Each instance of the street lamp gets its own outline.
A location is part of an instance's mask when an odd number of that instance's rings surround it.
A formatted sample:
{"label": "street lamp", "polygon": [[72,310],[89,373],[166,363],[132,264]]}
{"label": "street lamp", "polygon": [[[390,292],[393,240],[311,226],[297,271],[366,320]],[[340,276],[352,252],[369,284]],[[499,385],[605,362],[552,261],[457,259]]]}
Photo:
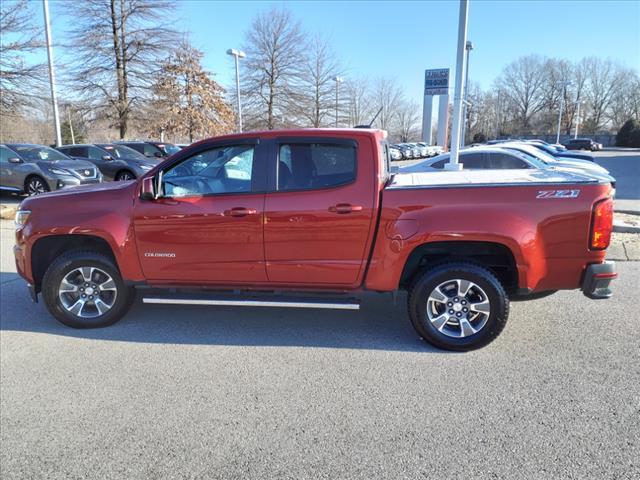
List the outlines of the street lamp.
{"label": "street lamp", "polygon": [[563,82],[559,84],[561,88],[560,105],[558,120],[557,129],[557,133],[556,144],[560,144],[560,139],[561,121],[563,112],[564,102],[564,98],[565,90],[567,86],[571,85],[571,82]]}
{"label": "street lamp", "polygon": [[577,104],[576,122],[576,126],[574,135],[574,139],[577,139],[580,120],[580,105],[583,105],[587,102],[583,101],[578,101]]}
{"label": "street lamp", "polygon": [[336,91],[335,112],[335,126],[337,129],[338,125],[338,115],[339,95],[339,85],[342,81],[343,83],[343,78],[339,76],[334,77],[334,79],[336,83]]}
{"label": "street lamp", "polygon": [[468,88],[469,66],[469,61],[470,51],[474,49],[474,45],[471,41],[467,41],[465,45],[466,55],[466,65],[465,74],[464,95],[463,118],[463,125],[461,135],[461,147],[464,147],[465,143],[466,130],[468,125],[467,111],[468,101]]}
{"label": "street lamp", "polygon": [[237,98],[238,125],[239,132],[242,132],[243,129],[242,122],[241,97],[240,92],[239,65],[239,58],[245,58],[246,54],[240,50],[232,49],[228,49],[226,53],[234,57],[235,61],[236,80]]}
{"label": "street lamp", "polygon": [[49,77],[51,94],[56,140],[56,146],[61,146],[62,144],[61,131],[59,113],[56,92],[55,74],[51,33],[49,11],[48,0],[43,0],[44,25],[45,29],[45,35],[47,51],[49,72]]}

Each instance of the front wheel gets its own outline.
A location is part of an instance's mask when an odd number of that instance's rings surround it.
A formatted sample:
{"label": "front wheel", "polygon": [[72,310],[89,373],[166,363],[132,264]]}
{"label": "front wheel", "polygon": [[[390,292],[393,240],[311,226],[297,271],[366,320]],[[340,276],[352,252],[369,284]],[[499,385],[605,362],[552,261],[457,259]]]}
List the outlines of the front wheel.
{"label": "front wheel", "polygon": [[437,266],[424,272],[414,282],[409,293],[408,305],[410,318],[414,327],[423,339],[435,346],[446,350],[465,351],[481,348],[495,339],[505,327],[509,312],[509,300],[501,283],[489,270],[474,264],[462,262],[452,262]]}
{"label": "front wheel", "polygon": [[44,193],[49,192],[50,188],[44,179],[38,176],[29,177],[25,184],[25,191],[28,196],[35,196]]}
{"label": "front wheel", "polygon": [[88,251],[76,251],[59,256],[48,268],[42,282],[42,292],[47,309],[58,321],[72,328],[96,328],[108,326],[118,321],[128,311],[135,296],[135,290],[125,285],[116,266],[104,255]]}

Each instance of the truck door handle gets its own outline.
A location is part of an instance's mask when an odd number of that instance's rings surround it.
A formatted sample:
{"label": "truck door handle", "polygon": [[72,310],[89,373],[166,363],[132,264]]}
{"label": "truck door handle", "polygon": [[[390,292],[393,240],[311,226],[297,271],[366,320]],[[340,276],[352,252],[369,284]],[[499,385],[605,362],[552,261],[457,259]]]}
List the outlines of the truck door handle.
{"label": "truck door handle", "polygon": [[257,209],[251,209],[243,207],[235,207],[224,211],[224,215],[226,216],[241,217],[249,215],[253,215],[257,213]]}
{"label": "truck door handle", "polygon": [[358,205],[353,205],[346,203],[340,203],[329,207],[329,212],[341,214],[346,214],[354,212],[358,212],[363,210],[363,207]]}

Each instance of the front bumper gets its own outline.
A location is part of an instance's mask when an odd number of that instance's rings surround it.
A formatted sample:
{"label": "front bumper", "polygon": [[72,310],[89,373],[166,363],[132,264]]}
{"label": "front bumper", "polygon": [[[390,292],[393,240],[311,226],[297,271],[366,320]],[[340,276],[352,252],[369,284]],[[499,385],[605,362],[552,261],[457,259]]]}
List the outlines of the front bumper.
{"label": "front bumper", "polygon": [[612,297],[612,292],[609,287],[612,280],[618,277],[615,268],[615,263],[611,261],[605,261],[604,263],[588,265],[585,271],[581,288],[585,296],[592,299],[606,299]]}
{"label": "front bumper", "polygon": [[53,176],[46,179],[49,186],[50,191],[54,191],[77,186],[84,185],[98,184],[102,182],[102,177],[101,175],[95,178],[83,179],[78,178],[74,176],[60,175],[58,176]]}

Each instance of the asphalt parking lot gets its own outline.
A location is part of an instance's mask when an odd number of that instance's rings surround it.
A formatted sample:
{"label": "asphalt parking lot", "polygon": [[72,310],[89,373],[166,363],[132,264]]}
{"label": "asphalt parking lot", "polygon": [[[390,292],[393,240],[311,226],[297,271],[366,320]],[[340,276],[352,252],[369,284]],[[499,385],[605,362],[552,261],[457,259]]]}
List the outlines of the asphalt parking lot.
{"label": "asphalt parking lot", "polygon": [[0,476],[4,479],[49,478],[177,479],[320,478],[513,478],[628,479],[640,477],[640,324],[637,296],[640,262],[621,262],[613,300],[591,302],[576,291],[559,293],[538,301],[513,303],[509,326],[494,343],[477,352],[457,354],[435,350],[420,340],[409,324],[403,297],[395,306],[388,295],[369,295],[360,312],[148,306],[138,302],[126,319],[108,329],[80,331],[64,327],[50,318],[42,304],[31,304],[22,280],[17,277],[12,257],[13,227],[9,220],[0,223]]}

